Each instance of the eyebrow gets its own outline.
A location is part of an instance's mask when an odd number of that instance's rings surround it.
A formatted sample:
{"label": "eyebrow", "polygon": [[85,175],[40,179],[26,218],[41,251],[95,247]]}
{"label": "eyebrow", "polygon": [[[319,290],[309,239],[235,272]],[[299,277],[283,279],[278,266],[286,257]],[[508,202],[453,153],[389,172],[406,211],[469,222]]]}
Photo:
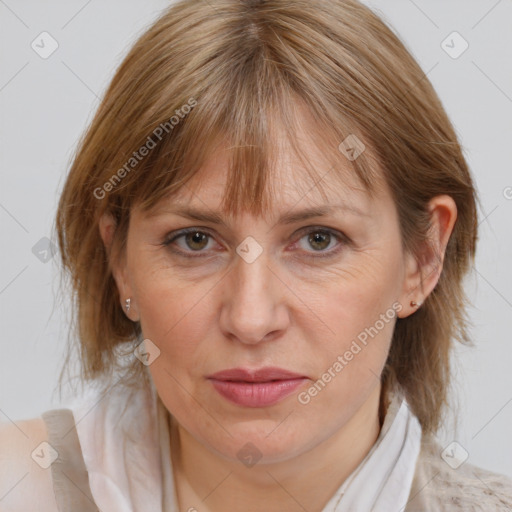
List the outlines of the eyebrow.
{"label": "eyebrow", "polygon": [[[316,217],[320,217],[339,212],[345,212],[364,217],[369,217],[369,215],[354,206],[346,204],[341,204],[337,205],[325,206],[307,208],[300,211],[287,212],[281,215],[278,220],[278,224],[291,224]],[[166,214],[171,214],[198,221],[216,224],[225,224],[223,217],[214,211],[186,206],[161,209],[157,210],[150,215],[152,217]]]}

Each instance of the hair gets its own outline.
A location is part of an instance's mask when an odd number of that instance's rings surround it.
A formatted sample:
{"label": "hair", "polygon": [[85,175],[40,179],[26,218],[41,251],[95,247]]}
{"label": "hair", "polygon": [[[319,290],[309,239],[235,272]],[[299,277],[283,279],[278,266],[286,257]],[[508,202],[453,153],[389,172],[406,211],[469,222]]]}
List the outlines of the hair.
{"label": "hair", "polygon": [[[477,196],[457,136],[432,85],[399,38],[375,13],[355,0],[218,0],[214,3],[183,0],[171,5],[134,44],[115,74],[90,125],[80,141],[60,197],[55,222],[62,264],[73,293],[73,317],[69,334],[80,350],[80,380],[88,383],[109,377],[125,363],[126,381],[139,387],[148,370],[132,355],[134,343],[142,340],[141,325],[126,318],[111,267],[124,254],[131,210],[139,206],[145,213],[186,186],[212,152],[223,144],[229,147],[228,177],[222,208],[232,215],[244,209],[256,215],[265,214],[274,200],[270,179],[273,174],[275,125],[283,125],[295,153],[304,159],[294,137],[299,120],[306,120],[310,136],[332,165],[331,176],[342,177],[341,167],[350,169],[369,194],[375,194],[382,179],[387,184],[397,207],[403,249],[417,255],[428,238],[430,219],[427,203],[435,196],[448,193],[456,203],[458,215],[446,249],[440,278],[420,309],[406,318],[397,318],[390,350],[381,378],[383,390],[399,384],[425,432],[438,431],[447,399],[451,373],[450,357],[453,340],[470,345],[463,278],[474,262],[477,233]],[[111,214],[117,223],[111,247],[104,247],[97,224],[104,212]],[[367,147],[357,158],[346,158],[339,146],[351,135]],[[322,177],[309,165],[304,167],[322,192]]]}

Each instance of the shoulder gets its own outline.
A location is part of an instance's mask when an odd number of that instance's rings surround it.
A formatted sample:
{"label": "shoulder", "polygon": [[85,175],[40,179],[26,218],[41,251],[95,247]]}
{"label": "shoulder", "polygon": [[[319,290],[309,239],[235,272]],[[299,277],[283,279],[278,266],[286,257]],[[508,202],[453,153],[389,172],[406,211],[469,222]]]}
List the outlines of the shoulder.
{"label": "shoulder", "polygon": [[406,512],[445,511],[512,511],[512,479],[504,475],[492,472],[463,461],[465,454],[462,447],[455,445],[450,449],[443,451],[443,447],[432,437],[423,437],[412,487]]}
{"label": "shoulder", "polygon": [[0,422],[0,494],[2,510],[13,512],[31,510],[38,510],[42,512],[54,512],[58,510],[53,490],[53,483],[50,467],[45,468],[44,459],[48,456],[46,452],[47,432],[44,420],[40,417],[13,422]]}

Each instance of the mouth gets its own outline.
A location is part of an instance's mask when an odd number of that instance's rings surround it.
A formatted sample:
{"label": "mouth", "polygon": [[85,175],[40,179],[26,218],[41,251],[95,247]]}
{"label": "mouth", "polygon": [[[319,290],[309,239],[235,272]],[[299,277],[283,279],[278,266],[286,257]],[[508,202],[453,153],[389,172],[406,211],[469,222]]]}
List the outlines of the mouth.
{"label": "mouth", "polygon": [[255,408],[271,406],[280,402],[290,395],[309,378],[305,376],[276,367],[266,367],[254,370],[239,368],[221,371],[207,377],[211,381],[214,388],[222,397],[236,405]]}

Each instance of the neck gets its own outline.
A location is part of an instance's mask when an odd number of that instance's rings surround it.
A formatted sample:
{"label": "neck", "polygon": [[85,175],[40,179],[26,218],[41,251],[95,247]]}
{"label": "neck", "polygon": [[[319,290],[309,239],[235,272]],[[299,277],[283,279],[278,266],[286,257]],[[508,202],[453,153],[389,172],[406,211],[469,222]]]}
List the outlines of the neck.
{"label": "neck", "polygon": [[357,467],[377,440],[381,426],[382,407],[380,398],[381,388],[379,384],[350,420],[333,435],[313,448],[292,459],[273,464],[259,465],[247,469],[238,462],[223,458],[200,443],[172,419],[171,426],[171,456],[179,509],[206,512],[224,511],[228,509],[244,510],[248,512],[267,511],[321,511],[340,486]]}

